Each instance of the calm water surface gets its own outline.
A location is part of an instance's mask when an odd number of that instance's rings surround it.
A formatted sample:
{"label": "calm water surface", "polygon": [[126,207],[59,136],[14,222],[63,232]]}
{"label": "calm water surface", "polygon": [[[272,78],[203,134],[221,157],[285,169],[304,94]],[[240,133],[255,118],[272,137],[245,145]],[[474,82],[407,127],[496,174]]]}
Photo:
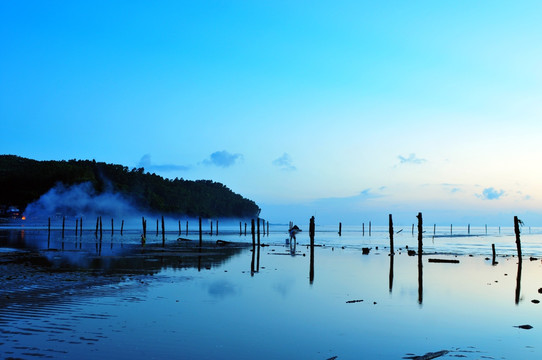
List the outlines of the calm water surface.
{"label": "calm water surface", "polygon": [[[314,279],[310,279],[310,252],[307,235],[301,232],[295,249],[285,244],[286,230],[278,226],[268,235],[261,237],[261,243],[271,245],[252,252],[252,246],[229,246],[217,248],[213,243],[217,239],[250,243],[251,237],[239,236],[238,228],[225,226],[219,236],[205,234],[202,250],[193,242],[177,242],[178,232],[167,232],[166,247],[161,247],[162,235],[151,234],[144,249],[139,242],[140,233],[136,230],[104,235],[101,242],[88,229],[81,237],[66,233],[63,240],[57,228],[48,236],[47,230],[31,228],[0,230],[2,269],[0,296],[0,358],[96,359],[100,357],[120,359],[330,359],[396,359],[443,350],[451,351],[441,358],[494,359],[539,359],[542,355],[540,340],[542,305],[531,300],[542,300],[542,262],[529,257],[542,256],[537,232],[521,234],[525,254],[520,268],[515,253],[515,239],[510,229],[490,229],[489,234],[479,227],[477,236],[450,236],[444,231],[433,238],[432,227],[426,229],[421,267],[416,256],[407,256],[405,246],[416,247],[417,239],[407,228],[395,236],[396,256],[389,257],[387,228],[374,228],[370,237],[359,228],[345,227],[339,238],[335,227],[319,227],[316,240],[314,259]],[[459,264],[429,263],[428,258],[460,260]],[[491,243],[496,243],[498,264],[491,265]],[[22,264],[15,262],[17,250],[26,261]],[[361,247],[371,247],[370,255],[361,255]],[[525,324],[533,326],[529,331],[514,326]],[[198,234],[181,235],[197,241]]]}

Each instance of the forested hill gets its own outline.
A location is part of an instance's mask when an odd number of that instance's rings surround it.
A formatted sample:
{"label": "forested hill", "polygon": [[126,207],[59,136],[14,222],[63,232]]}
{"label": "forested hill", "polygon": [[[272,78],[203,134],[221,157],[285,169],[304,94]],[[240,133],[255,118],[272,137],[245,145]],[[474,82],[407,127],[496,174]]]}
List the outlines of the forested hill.
{"label": "forested hill", "polygon": [[60,183],[67,186],[88,182],[92,184],[96,194],[107,192],[119,193],[131,200],[140,210],[149,210],[165,214],[174,214],[207,217],[205,218],[228,217],[244,218],[258,216],[260,210],[255,202],[235,193],[221,183],[205,180],[192,181],[180,179],[170,180],[154,174],[146,173],[143,168],[128,169],[124,166],[86,160],[52,161],[38,161],[11,155],[0,155],[0,205],[7,206],[14,205],[24,210],[27,205],[37,200],[51,189]]}

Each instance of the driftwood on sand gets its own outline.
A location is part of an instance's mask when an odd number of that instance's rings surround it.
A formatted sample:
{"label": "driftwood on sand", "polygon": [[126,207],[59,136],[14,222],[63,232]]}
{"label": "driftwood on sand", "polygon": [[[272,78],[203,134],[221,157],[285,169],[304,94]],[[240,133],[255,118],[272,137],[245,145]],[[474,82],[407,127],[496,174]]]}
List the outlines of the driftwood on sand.
{"label": "driftwood on sand", "polygon": [[442,350],[440,351],[434,352],[430,352],[424,355],[418,356],[413,356],[403,357],[403,359],[422,360],[429,360],[437,358],[445,355],[449,353],[449,351],[447,350]]}

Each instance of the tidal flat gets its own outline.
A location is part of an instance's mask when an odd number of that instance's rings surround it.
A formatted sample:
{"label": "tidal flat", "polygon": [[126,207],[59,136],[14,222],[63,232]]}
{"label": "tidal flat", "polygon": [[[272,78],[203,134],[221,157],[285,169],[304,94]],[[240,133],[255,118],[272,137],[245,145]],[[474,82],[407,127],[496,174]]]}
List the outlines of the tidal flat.
{"label": "tidal flat", "polygon": [[[525,251],[521,263],[514,254],[514,237],[508,233],[469,237],[424,237],[424,253],[421,257],[408,255],[406,248],[415,249],[417,236],[402,232],[395,237],[395,255],[391,256],[384,230],[375,229],[371,237],[346,229],[340,238],[335,231],[317,231],[312,267],[307,233],[299,234],[296,243],[285,244],[286,232],[280,227],[260,239],[263,246],[253,247],[249,238],[230,231],[218,236],[206,235],[200,248],[196,233],[186,236],[193,241],[177,241],[177,233],[169,233],[163,248],[160,236],[150,237],[142,247],[136,230],[96,239],[93,232],[61,239],[58,229],[51,234],[42,229],[3,228],[0,233],[0,358],[27,359],[167,359],[421,359],[431,353],[440,358],[489,359],[538,359],[542,357],[542,347],[539,342],[542,325],[542,264],[539,249],[540,234],[524,234]],[[491,257],[491,243],[497,243],[496,264]],[[428,259],[456,260],[460,263],[432,262]],[[368,255],[362,255],[362,247],[371,248]],[[229,243],[216,245],[218,238]]]}

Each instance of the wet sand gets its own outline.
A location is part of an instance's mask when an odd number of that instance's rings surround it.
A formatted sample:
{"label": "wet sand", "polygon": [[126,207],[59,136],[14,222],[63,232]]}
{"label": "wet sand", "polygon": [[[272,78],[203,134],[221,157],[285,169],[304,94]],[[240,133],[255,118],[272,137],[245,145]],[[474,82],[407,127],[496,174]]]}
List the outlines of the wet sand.
{"label": "wet sand", "polygon": [[[315,248],[314,277],[311,282],[309,249],[301,242],[294,248],[277,244],[253,250],[248,244],[221,246],[207,241],[201,249],[195,244],[169,242],[165,248],[151,244],[142,249],[139,245],[115,243],[107,254],[105,241],[102,253],[78,250],[40,249],[0,253],[0,358],[96,359],[100,357],[120,359],[159,359],[168,358],[203,359],[272,359],[283,358],[316,359],[386,359],[417,358],[432,353],[440,358],[491,359],[538,359],[542,355],[539,332],[542,328],[541,309],[542,263],[539,259],[524,258],[520,269],[516,256],[500,256],[496,265],[486,256],[439,254],[423,255],[420,269],[417,256],[409,256],[403,247],[392,258],[384,245],[364,256],[359,248],[324,246]],[[460,261],[456,263],[431,263],[429,258]]]}

